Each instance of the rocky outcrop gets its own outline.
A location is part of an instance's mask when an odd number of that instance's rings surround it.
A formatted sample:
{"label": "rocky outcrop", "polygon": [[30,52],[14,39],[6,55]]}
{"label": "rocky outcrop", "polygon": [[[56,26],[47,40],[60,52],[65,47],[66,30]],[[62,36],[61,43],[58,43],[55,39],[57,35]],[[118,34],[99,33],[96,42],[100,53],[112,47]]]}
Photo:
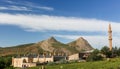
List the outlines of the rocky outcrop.
{"label": "rocky outcrop", "polygon": [[82,37],[81,37],[76,40],[69,43],[67,44],[70,46],[76,48],[79,52],[82,51],[88,51],[93,49],[91,45],[89,44],[87,40],[86,40]]}

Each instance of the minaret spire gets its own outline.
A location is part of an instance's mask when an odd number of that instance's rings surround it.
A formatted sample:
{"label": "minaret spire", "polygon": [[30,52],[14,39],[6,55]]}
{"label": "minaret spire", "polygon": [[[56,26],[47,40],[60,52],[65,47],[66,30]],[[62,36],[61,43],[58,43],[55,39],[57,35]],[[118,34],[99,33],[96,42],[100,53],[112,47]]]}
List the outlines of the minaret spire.
{"label": "minaret spire", "polygon": [[109,24],[108,30],[108,34],[109,46],[109,50],[112,51],[112,31],[111,24]]}

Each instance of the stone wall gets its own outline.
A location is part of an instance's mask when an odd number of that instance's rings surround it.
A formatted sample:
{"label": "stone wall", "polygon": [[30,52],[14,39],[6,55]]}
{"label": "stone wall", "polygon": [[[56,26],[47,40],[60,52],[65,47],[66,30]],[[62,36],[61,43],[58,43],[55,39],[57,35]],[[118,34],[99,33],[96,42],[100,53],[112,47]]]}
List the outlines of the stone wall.
{"label": "stone wall", "polygon": [[[48,62],[53,62],[54,60],[54,58],[52,57],[42,58],[44,57],[38,58],[33,58],[33,63],[29,63],[28,60],[30,58],[26,57],[22,57],[20,58],[12,58],[12,65],[15,67],[21,67],[25,66],[30,67],[36,66],[36,63],[39,61],[41,63],[45,62],[43,61]],[[24,64],[24,59],[26,62]]]}
{"label": "stone wall", "polygon": [[22,67],[25,67],[23,66],[28,67],[35,67],[36,65],[36,63],[22,63]]}
{"label": "stone wall", "polygon": [[14,58],[13,61],[13,66],[16,67],[22,67],[22,59],[20,58]]}
{"label": "stone wall", "polygon": [[54,60],[54,58],[53,57],[49,57],[47,58],[33,58],[33,62],[37,62],[40,61],[38,62],[43,63],[44,61],[47,62],[53,62]]}
{"label": "stone wall", "polygon": [[70,61],[71,60],[79,60],[79,53],[75,54],[68,56],[68,60]]}

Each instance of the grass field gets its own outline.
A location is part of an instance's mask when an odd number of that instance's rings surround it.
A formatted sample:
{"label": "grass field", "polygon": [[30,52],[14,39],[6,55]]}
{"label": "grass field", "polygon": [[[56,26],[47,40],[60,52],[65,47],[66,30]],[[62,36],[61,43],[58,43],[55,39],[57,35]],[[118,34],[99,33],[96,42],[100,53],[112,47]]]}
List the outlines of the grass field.
{"label": "grass field", "polygon": [[[74,63],[64,64],[52,65],[48,65],[44,66],[47,68],[45,69],[120,69],[120,58],[113,58],[115,59],[111,59],[108,61],[106,60],[102,61],[88,62],[84,62]],[[26,68],[29,69],[41,69],[41,66],[36,66],[38,67]]]}

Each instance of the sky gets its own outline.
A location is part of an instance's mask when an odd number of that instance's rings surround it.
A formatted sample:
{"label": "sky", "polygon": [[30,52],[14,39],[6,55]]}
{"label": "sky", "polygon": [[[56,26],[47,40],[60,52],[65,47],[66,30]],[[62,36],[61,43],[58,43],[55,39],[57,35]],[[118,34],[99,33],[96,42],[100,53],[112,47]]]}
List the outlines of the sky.
{"label": "sky", "polygon": [[52,36],[56,38],[59,41],[64,43],[68,43],[77,39],[80,37],[82,37],[86,39],[91,45],[92,47],[100,49],[101,48],[104,46],[108,46],[108,25],[111,24],[112,26],[113,34],[112,32],[113,38],[113,46],[115,46],[120,47],[120,22],[120,0],[0,0],[0,47],[5,47],[14,46],[22,44],[30,43],[34,43],[47,39]]}

